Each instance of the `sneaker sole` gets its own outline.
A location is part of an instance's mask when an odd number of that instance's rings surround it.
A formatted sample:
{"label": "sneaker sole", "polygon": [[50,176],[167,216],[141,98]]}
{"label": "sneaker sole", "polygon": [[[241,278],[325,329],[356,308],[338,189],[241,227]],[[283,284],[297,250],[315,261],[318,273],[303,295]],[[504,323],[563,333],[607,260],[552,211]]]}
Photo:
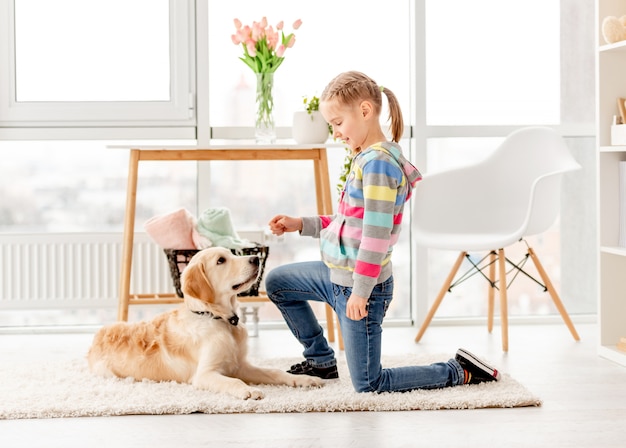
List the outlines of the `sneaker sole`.
{"label": "sneaker sole", "polygon": [[287,371],[287,373],[289,373],[293,375],[304,375],[313,377],[318,378],[324,381],[337,381],[339,380],[339,376],[331,377],[322,377],[314,374],[308,373],[295,373]]}
{"label": "sneaker sole", "polygon": [[490,366],[480,359],[471,353],[463,349],[458,349],[457,352],[458,355],[463,357],[472,363],[479,368],[485,373],[493,377],[498,381],[501,379],[501,375],[498,370]]}

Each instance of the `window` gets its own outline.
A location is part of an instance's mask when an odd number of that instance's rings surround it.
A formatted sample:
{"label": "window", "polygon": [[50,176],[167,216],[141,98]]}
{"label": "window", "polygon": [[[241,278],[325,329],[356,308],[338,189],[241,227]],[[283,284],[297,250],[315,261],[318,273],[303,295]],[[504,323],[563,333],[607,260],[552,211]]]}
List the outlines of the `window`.
{"label": "window", "polygon": [[[319,94],[330,79],[344,70],[359,69],[394,91],[401,102],[406,127],[414,133],[400,144],[423,173],[486,156],[511,128],[527,124],[550,124],[562,130],[576,158],[585,168],[565,191],[564,212],[578,218],[544,237],[551,258],[545,265],[556,285],[560,279],[562,296],[570,313],[595,312],[594,244],[570,244],[594,240],[588,233],[595,230],[594,137],[585,129],[594,129],[594,50],[593,1],[531,0],[527,2],[475,0],[373,2],[319,0],[312,9],[287,0],[217,2],[206,0],[0,0],[0,197],[0,232],[93,232],[122,230],[128,162],[127,151],[105,148],[112,143],[179,145],[196,143],[197,129],[207,128],[239,137],[241,127],[253,128],[255,74],[238,59],[242,49],[232,44],[233,17],[248,23],[267,15],[269,22],[303,20],[296,43],[275,75],[275,116],[278,127],[289,130],[293,112],[302,108],[302,97]],[[137,210],[137,230],[150,217],[182,206],[197,214],[207,207],[229,206],[236,229],[253,230],[266,227],[267,220],[276,213],[315,214],[312,170],[307,162],[232,162],[156,164],[145,162],[140,167],[139,187],[142,200]],[[388,318],[405,321],[425,310],[451,264],[441,253],[411,261],[410,231],[407,224],[393,255],[396,295]],[[317,241],[292,236],[273,242],[269,265],[319,257]],[[484,285],[477,283],[475,291],[462,285],[464,301],[444,301],[441,311],[444,316],[482,315]],[[548,313],[549,296],[527,299],[517,293],[519,314]],[[342,148],[329,149],[331,188],[337,182],[345,153]],[[193,99],[198,86],[207,89],[202,98]],[[80,40],[64,31],[83,29]],[[210,37],[196,46],[196,33]],[[196,124],[198,108],[207,117]],[[477,300],[464,300],[475,292]],[[199,10],[207,16],[194,17]]]}
{"label": "window", "polygon": [[[60,0],[53,2],[42,0],[2,0],[0,4],[3,30],[11,31],[0,36],[0,65],[12,69],[0,78],[0,97],[7,99],[0,104],[0,132],[9,137],[33,136],[32,132],[17,132],[18,128],[101,128],[99,133],[83,133],[83,138],[117,137],[125,133],[121,130],[130,126],[141,128],[159,127],[155,133],[141,132],[142,138],[166,136],[165,125],[175,128],[170,134],[175,137],[195,137],[194,126],[192,63],[193,47],[193,23],[188,1],[162,0],[88,0]],[[64,134],[57,130],[42,134],[46,139],[72,135],[69,130]],[[106,130],[117,127],[118,133]]]}
{"label": "window", "polygon": [[[595,204],[593,123],[594,119],[594,52],[593,1],[571,3],[554,0],[535,0],[520,2],[495,0],[447,1],[426,0],[423,11],[418,9],[416,28],[424,24],[425,67],[423,92],[426,102],[422,119],[419,113],[417,127],[424,126],[425,145],[416,144],[424,173],[482,159],[490,154],[509,131],[527,125],[548,125],[557,128],[565,137],[571,152],[583,166],[582,172],[574,174],[564,182],[562,216],[577,218],[563,227],[557,222],[550,231],[529,240],[543,260],[546,269],[570,313],[595,313],[596,279],[592,273],[596,255],[591,243],[596,227],[588,207],[581,204]],[[419,253],[416,288],[419,322],[437,294],[457,255],[446,251],[425,250]],[[487,285],[479,275],[449,293],[437,313],[438,317],[485,316]],[[519,278],[510,286],[510,315],[548,315],[557,313],[549,296],[530,279]]]}
{"label": "window", "polygon": [[[10,142],[0,141],[0,195],[3,199],[0,203],[0,232],[21,233],[70,232],[84,233],[95,232],[121,232],[123,228],[128,167],[128,150],[107,148],[107,145],[121,143],[108,141],[75,141],[28,141]],[[139,172],[138,191],[142,198],[136,212],[137,231],[142,231],[144,222],[151,217],[183,206],[194,212],[196,208],[196,164],[192,162],[162,163],[142,162]],[[168,143],[180,145],[185,142],[177,141]]]}
{"label": "window", "polygon": [[292,112],[302,109],[302,99],[306,96],[319,95],[330,80],[343,71],[358,70],[368,74],[380,84],[390,87],[399,99],[407,124],[410,116],[410,1],[404,0],[385,3],[384,7],[366,6],[357,0],[340,1],[318,0],[313,8],[304,7],[289,0],[262,2],[252,0],[240,0],[231,2],[209,2],[209,79],[210,119],[212,127],[237,126],[254,126],[254,115],[256,78],[252,70],[239,60],[243,49],[230,41],[235,29],[232,19],[237,18],[249,25],[265,16],[271,25],[283,20],[287,31],[291,30],[291,24],[297,19],[302,19],[303,24],[296,32],[296,45],[287,51],[284,62],[276,72],[274,86],[275,119],[277,126],[292,126]]}
{"label": "window", "polygon": [[[427,0],[426,5],[426,38],[427,124],[432,125],[457,125],[558,124],[560,120],[560,14],[559,1],[531,0],[520,2],[496,0],[455,0],[439,1]],[[528,27],[532,22],[532,32]]]}
{"label": "window", "polygon": [[[252,127],[254,123],[256,77],[251,69],[238,59],[243,50],[230,41],[235,29],[232,19],[236,18],[249,25],[265,16],[271,25],[283,20],[287,31],[291,31],[291,24],[298,18],[304,22],[296,32],[296,45],[287,51],[284,62],[275,73],[274,94],[275,121],[278,127],[291,127],[293,112],[303,108],[302,99],[306,96],[319,95],[330,80],[343,71],[360,70],[391,89],[399,99],[408,129],[410,117],[411,73],[410,67],[411,53],[411,2],[406,0],[389,2],[382,7],[363,6],[363,2],[356,0],[341,1],[319,0],[313,8],[304,8],[289,0],[262,2],[254,0],[241,0],[228,3],[209,2],[208,22],[211,32],[209,42],[209,111],[211,127],[218,130],[240,127]],[[315,208],[313,170],[309,162],[258,163],[243,168],[236,163],[211,163],[208,206],[228,206],[238,227],[253,226],[265,229],[270,218],[279,212],[296,216],[317,214]],[[388,319],[410,319],[410,245],[408,223],[394,251],[395,297],[388,314]],[[273,244],[267,267],[292,261],[319,260],[318,240],[287,235],[283,243]],[[329,152],[331,189],[337,184],[345,153],[342,148],[331,148]],[[406,156],[410,154],[410,139],[400,143]],[[355,34],[355,25],[360,31]]]}

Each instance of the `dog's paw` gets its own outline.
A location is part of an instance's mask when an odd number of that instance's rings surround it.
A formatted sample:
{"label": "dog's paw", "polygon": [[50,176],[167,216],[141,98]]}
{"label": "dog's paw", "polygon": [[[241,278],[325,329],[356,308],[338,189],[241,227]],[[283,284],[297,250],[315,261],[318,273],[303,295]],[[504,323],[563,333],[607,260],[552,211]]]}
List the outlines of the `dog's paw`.
{"label": "dog's paw", "polygon": [[264,398],[264,395],[262,391],[258,389],[249,387],[243,390],[242,390],[239,398],[243,399],[244,400],[259,400]]}

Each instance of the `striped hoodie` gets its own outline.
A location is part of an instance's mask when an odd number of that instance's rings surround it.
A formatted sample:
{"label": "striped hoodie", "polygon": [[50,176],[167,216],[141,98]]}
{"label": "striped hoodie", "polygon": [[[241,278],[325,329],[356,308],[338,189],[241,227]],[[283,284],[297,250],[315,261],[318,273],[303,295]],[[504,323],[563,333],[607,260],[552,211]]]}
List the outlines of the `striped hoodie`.
{"label": "striped hoodie", "polygon": [[303,217],[302,235],[320,238],[320,247],[322,259],[331,270],[330,276],[332,282],[339,285],[353,288],[353,293],[363,297],[369,298],[375,285],[388,279],[392,273],[391,259],[392,247],[398,240],[403,214],[404,206],[410,197],[412,189],[421,177],[420,173],[402,154],[400,146],[392,142],[383,142],[371,146],[355,156],[345,186],[338,203],[337,214],[329,216]]}

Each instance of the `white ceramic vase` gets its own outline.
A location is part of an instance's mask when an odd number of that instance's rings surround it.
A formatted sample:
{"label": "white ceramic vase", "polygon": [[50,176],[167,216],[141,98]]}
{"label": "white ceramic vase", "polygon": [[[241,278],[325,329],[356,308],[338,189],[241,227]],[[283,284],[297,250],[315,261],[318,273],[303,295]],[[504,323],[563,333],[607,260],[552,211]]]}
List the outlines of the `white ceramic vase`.
{"label": "white ceramic vase", "polygon": [[314,111],[310,114],[306,111],[296,111],[293,116],[292,136],[296,143],[301,144],[325,143],[329,136],[329,132],[328,125],[319,111]]}

